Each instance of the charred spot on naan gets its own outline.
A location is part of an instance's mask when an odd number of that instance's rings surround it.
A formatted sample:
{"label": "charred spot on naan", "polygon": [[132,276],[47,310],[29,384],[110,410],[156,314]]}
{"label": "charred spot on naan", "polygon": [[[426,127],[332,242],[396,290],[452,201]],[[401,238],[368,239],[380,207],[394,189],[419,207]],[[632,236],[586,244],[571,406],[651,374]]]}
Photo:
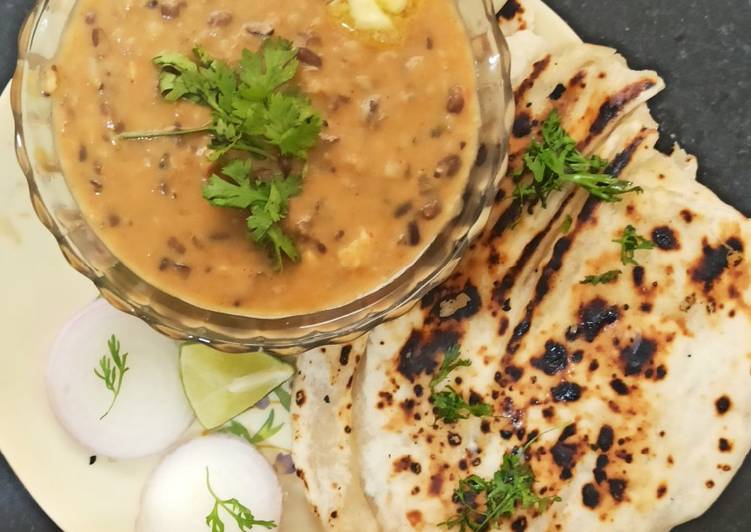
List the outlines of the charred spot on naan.
{"label": "charred spot on naan", "polygon": [[627,483],[626,479],[617,478],[612,479],[608,479],[608,489],[611,496],[617,503],[623,501]]}
{"label": "charred spot on naan", "polygon": [[545,352],[539,357],[532,357],[531,362],[532,366],[543,372],[547,375],[552,376],[562,372],[567,368],[569,363],[568,354],[566,347],[549,339],[545,344]]}
{"label": "charred spot on naan", "polygon": [[628,395],[630,391],[628,385],[621,379],[616,377],[610,380],[610,386],[618,395],[623,396]]}
{"label": "charred spot on naan", "polygon": [[306,395],[304,391],[305,390],[298,390],[295,395],[295,401],[298,407],[299,406],[303,406],[305,403],[306,399]]}
{"label": "charred spot on naan", "polygon": [[340,353],[339,360],[340,366],[348,366],[350,359],[350,355],[352,351],[353,345],[349,344],[342,347]]}
{"label": "charred spot on naan", "polygon": [[406,455],[397,459],[393,464],[394,472],[398,473],[410,471],[412,473],[416,475],[420,473],[422,469],[420,464],[414,461],[410,455]]}
{"label": "charred spot on naan", "polygon": [[596,460],[596,465],[593,471],[593,477],[597,485],[602,484],[607,478],[607,471],[606,469],[609,463],[609,459],[607,454],[599,454]]}
{"label": "charred spot on naan", "polygon": [[632,275],[633,283],[636,288],[641,288],[644,284],[645,270],[643,266],[637,265],[632,270]]}
{"label": "charred spot on naan", "polygon": [[606,173],[616,177],[620,176],[625,169],[631,162],[637,149],[641,146],[644,141],[650,134],[650,130],[646,128],[642,128],[642,130],[628,143],[626,147],[613,158],[608,166],[605,170]]}
{"label": "charred spot on naan", "polygon": [[512,126],[512,135],[518,139],[524,138],[530,135],[534,127],[535,127],[540,123],[536,120],[533,120],[529,112],[523,111],[516,115],[515,119]]}
{"label": "charred spot on naan", "polygon": [[[295,472],[296,476],[302,481],[306,488],[307,489],[308,488],[308,484],[304,470],[300,468],[297,468]],[[314,506],[314,510],[316,514],[318,514],[318,510]]]}
{"label": "charred spot on naan", "polygon": [[436,330],[413,330],[405,343],[399,351],[398,364],[398,372],[412,383],[417,377],[424,373],[431,376],[438,367],[440,356],[452,346],[459,344],[463,333],[455,329],[440,329]]}
{"label": "charred spot on naan", "polygon": [[729,397],[724,395],[720,397],[715,401],[715,407],[718,414],[722,416],[726,414],[730,410],[732,403]]}
{"label": "charred spot on naan", "polygon": [[610,97],[604,102],[600,106],[595,119],[591,124],[588,135],[577,145],[579,149],[584,151],[596,137],[600,135],[622,115],[627,105],[636,99],[643,93],[656,86],[657,82],[652,78],[645,78],[629,85]]}
{"label": "charred spot on naan", "polygon": [[742,241],[737,237],[730,237],[725,242],[715,245],[710,245],[706,238],[702,240],[702,254],[691,271],[691,279],[702,286],[704,293],[710,292],[715,284],[725,272],[731,267],[737,266],[742,262],[744,247]]}
{"label": "charred spot on naan", "polygon": [[726,438],[720,438],[718,444],[718,448],[720,452],[726,453],[732,451],[733,446],[731,441]]}
{"label": "charred spot on naan", "polygon": [[534,85],[538,79],[551,63],[551,57],[549,54],[544,57],[533,64],[531,73],[525,78],[514,92],[514,97],[517,107],[519,107],[527,93]]}
{"label": "charred spot on naan", "polygon": [[554,402],[574,402],[579,400],[582,395],[582,387],[575,382],[563,381],[549,390]]}
{"label": "charred spot on naan", "polygon": [[561,469],[560,478],[564,480],[572,476],[572,471],[584,452],[579,447],[578,443],[567,441],[575,435],[576,431],[576,425],[572,424],[565,427],[555,444],[549,449],[554,463]]}
{"label": "charred spot on naan", "polygon": [[561,268],[563,264],[563,259],[571,246],[573,237],[569,236],[561,237],[555,244],[551,258],[543,268],[539,279],[535,287],[533,300],[526,306],[524,318],[517,324],[507,345],[506,352],[513,355],[519,348],[524,337],[530,329],[531,325],[532,317],[536,308],[542,301],[550,290],[550,283],[555,275]]}
{"label": "charred spot on naan", "polygon": [[673,230],[665,224],[654,228],[651,235],[651,239],[657,248],[664,251],[674,251],[680,249],[680,243]]}
{"label": "charred spot on naan", "polygon": [[559,83],[548,96],[548,100],[556,101],[560,99],[566,91],[566,87],[563,83]]}
{"label": "charred spot on naan", "polygon": [[524,9],[517,0],[508,0],[495,15],[499,18],[502,18],[508,20],[512,20],[518,15],[523,14],[525,10]]}
{"label": "charred spot on naan", "polygon": [[593,509],[597,508],[600,502],[600,494],[598,490],[593,483],[586,483],[582,488],[582,501],[584,505],[588,508]]}
{"label": "charred spot on naan", "polygon": [[477,287],[468,278],[461,287],[455,287],[450,283],[446,283],[438,287],[425,296],[421,302],[422,308],[430,307],[429,314],[440,320],[454,320],[458,321],[467,319],[476,314],[480,310],[482,303]]}
{"label": "charred spot on naan", "polygon": [[680,212],[681,217],[687,225],[692,223],[694,218],[694,214],[691,210],[687,209],[682,209]]}
{"label": "charred spot on naan", "polygon": [[620,351],[620,360],[623,366],[623,371],[626,376],[635,376],[642,375],[654,362],[655,355],[657,348],[657,343],[651,339],[639,336],[632,341],[629,345]]}
{"label": "charred spot on naan", "polygon": [[621,309],[616,305],[612,305],[600,297],[596,297],[587,303],[581,306],[578,313],[578,323],[569,327],[566,332],[566,340],[573,341],[582,336],[588,343],[592,343],[606,327],[615,323],[621,316]]}
{"label": "charred spot on naan", "polygon": [[520,200],[514,199],[502,212],[493,226],[489,235],[489,240],[500,237],[502,235],[510,228],[511,228],[522,213],[522,206]]}
{"label": "charred spot on naan", "polygon": [[495,14],[499,25],[504,35],[508,36],[520,31],[527,29],[533,24],[533,20],[532,13],[528,13],[521,0],[508,0]]}

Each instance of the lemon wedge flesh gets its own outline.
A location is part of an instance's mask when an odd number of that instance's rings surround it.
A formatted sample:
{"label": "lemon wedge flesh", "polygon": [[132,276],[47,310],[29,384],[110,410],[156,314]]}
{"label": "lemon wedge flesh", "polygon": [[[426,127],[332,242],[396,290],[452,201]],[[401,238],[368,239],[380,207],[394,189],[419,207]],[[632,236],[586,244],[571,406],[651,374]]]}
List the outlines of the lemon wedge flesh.
{"label": "lemon wedge flesh", "polygon": [[206,429],[212,429],[220,426],[254,405],[273,390],[292,377],[294,370],[291,366],[263,352],[240,354],[230,354],[217,351],[201,344],[187,344],[181,347],[180,358],[180,369],[184,390],[197,418]]}

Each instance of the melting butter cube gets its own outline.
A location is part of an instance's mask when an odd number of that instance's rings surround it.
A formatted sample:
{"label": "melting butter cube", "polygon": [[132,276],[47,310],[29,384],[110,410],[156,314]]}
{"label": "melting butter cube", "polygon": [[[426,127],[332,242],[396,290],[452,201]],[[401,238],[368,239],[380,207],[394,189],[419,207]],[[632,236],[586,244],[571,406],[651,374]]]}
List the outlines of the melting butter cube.
{"label": "melting butter cube", "polygon": [[394,14],[400,14],[408,7],[409,0],[378,0],[378,2],[383,9],[389,13]]}
{"label": "melting butter cube", "polygon": [[393,29],[393,22],[391,16],[400,14],[407,8],[410,0],[346,0],[349,6],[349,11],[355,26],[358,29],[369,31],[378,31]]}

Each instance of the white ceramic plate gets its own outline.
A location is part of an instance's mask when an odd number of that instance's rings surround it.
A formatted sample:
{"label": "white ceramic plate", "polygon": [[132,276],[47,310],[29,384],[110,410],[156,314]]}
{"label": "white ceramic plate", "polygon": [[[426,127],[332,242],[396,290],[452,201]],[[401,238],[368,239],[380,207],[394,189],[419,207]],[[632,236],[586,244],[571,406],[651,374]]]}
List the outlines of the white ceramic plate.
{"label": "white ceramic plate", "polygon": [[[25,178],[16,164],[13,125],[8,88],[0,98],[0,160],[5,164],[0,186],[0,288],[0,337],[3,341],[0,362],[0,449],[23,484],[48,515],[63,529],[69,532],[133,532],[143,485],[162,456],[155,456],[138,460],[116,461],[101,458],[89,466],[90,453],[78,445],[58,424],[48,403],[44,382],[47,352],[55,336],[65,322],[98,296],[95,287],[66,263],[52,236],[37,219],[31,207]],[[287,497],[281,532],[306,532],[320,529],[303,502],[299,486],[293,475],[286,478]],[[527,0],[526,5],[534,11],[536,30],[557,42],[579,40],[569,26],[540,1]],[[248,422],[261,424],[264,417],[262,412],[250,412]],[[278,435],[281,447],[290,436],[287,429]],[[201,428],[193,425],[184,439],[197,434]]]}

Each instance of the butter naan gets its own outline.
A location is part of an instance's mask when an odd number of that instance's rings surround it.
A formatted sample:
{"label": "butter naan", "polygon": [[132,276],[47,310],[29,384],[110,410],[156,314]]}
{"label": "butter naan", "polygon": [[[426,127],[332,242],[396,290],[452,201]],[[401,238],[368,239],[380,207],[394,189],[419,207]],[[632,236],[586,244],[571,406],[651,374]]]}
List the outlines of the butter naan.
{"label": "butter naan", "polygon": [[[614,204],[599,203],[580,190],[563,189],[542,206],[521,208],[512,197],[513,183],[506,179],[489,224],[452,277],[405,316],[372,332],[360,368],[349,368],[345,385],[335,386],[339,397],[314,398],[316,407],[326,409],[329,401],[348,412],[328,427],[343,444],[315,463],[303,459],[305,446],[316,446],[315,433],[298,419],[295,461],[305,477],[331,478],[359,504],[351,505],[310,489],[310,501],[317,506],[326,501],[325,527],[351,531],[351,526],[337,525],[338,516],[356,520],[358,530],[446,530],[438,525],[457,511],[451,495],[459,480],[473,474],[488,478],[498,469],[503,455],[539,436],[529,447],[529,462],[536,476],[535,491],[563,499],[541,515],[520,511],[507,525],[516,530],[666,530],[704,512],[732,478],[750,448],[751,356],[748,347],[751,331],[751,285],[745,251],[751,241],[751,223],[695,180],[697,161],[678,148],[669,156],[654,150],[658,130],[644,103],[664,86],[656,73],[632,71],[612,49],[581,44],[553,46],[526,28],[508,38],[516,68],[516,118],[511,146],[511,168],[516,167],[529,142],[553,107],[581,150],[610,160],[610,172],[645,189]],[[463,420],[451,425],[435,422],[428,385],[447,349],[457,343],[473,365],[452,372],[453,386],[466,397],[493,405],[494,417]],[[656,243],[653,250],[636,252],[637,265],[621,265],[618,238],[629,224]],[[622,270],[617,282],[599,286],[580,284],[586,276]],[[299,383],[319,370],[309,363],[300,367]]]}
{"label": "butter naan", "polygon": [[321,348],[309,351],[299,356],[297,362],[297,375],[294,382],[292,411],[293,429],[292,453],[298,475],[304,484],[313,511],[326,530],[375,532],[379,529],[361,488],[359,473],[358,455],[351,435],[352,419],[352,400],[351,391],[354,385],[355,372],[365,351],[366,339],[361,338],[351,344]]}

